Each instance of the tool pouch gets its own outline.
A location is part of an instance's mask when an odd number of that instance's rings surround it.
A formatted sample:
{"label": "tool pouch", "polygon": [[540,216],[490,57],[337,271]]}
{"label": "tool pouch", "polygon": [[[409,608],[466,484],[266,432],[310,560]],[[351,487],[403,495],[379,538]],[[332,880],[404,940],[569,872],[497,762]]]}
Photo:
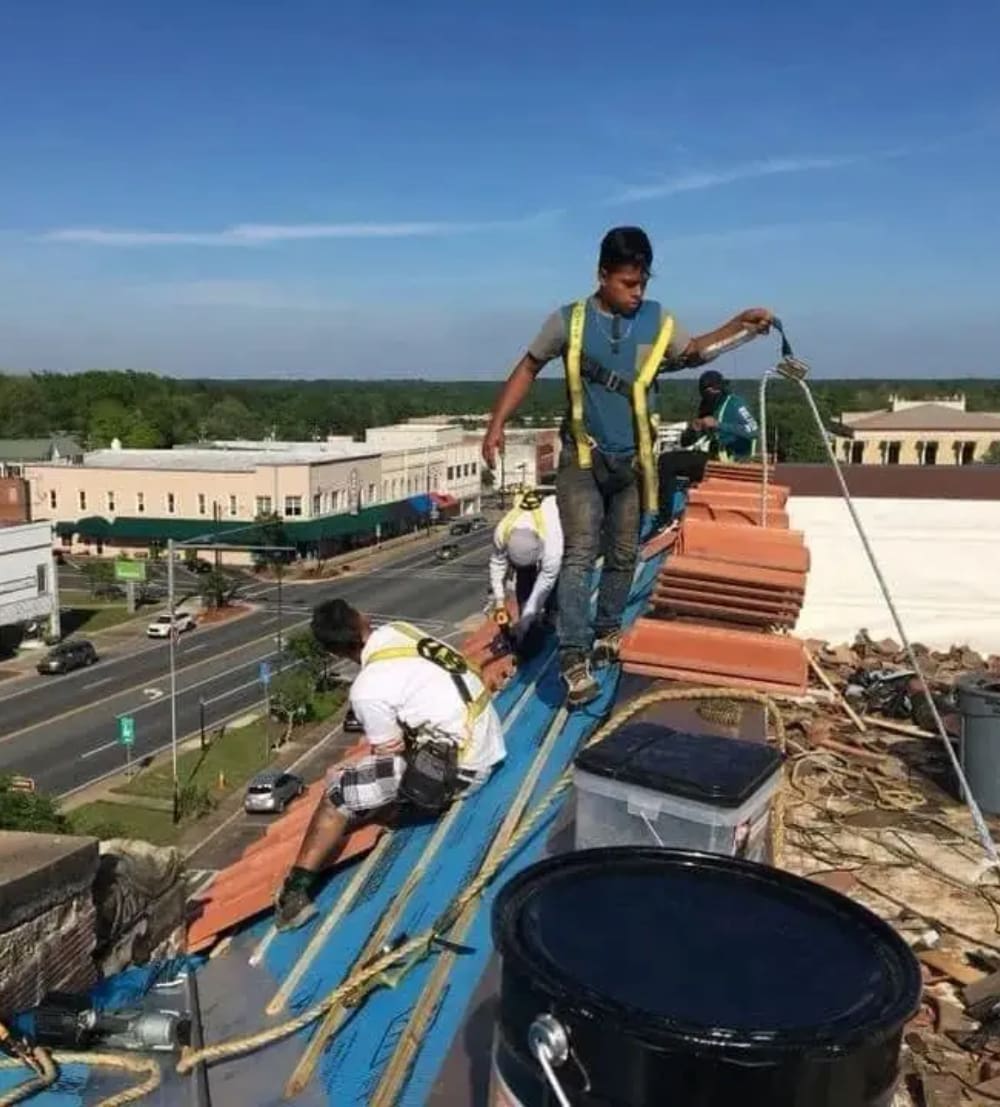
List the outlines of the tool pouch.
{"label": "tool pouch", "polygon": [[635,483],[637,478],[635,457],[612,457],[594,449],[592,453],[592,470],[596,482],[604,494],[613,495],[626,489]]}
{"label": "tool pouch", "polygon": [[440,813],[449,807],[458,790],[458,748],[456,743],[428,737],[415,746],[407,753],[406,764],[399,786],[400,797],[421,810],[433,813]]}

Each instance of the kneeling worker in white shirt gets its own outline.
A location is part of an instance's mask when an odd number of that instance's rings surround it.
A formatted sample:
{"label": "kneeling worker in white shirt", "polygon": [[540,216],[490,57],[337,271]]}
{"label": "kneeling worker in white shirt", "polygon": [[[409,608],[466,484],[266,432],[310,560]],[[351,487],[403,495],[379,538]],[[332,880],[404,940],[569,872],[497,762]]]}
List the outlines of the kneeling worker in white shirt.
{"label": "kneeling worker in white shirt", "polygon": [[364,731],[370,749],[366,756],[335,772],[309,826],[296,859],[277,897],[276,927],[289,930],[303,924],[316,912],[311,899],[316,876],[325,862],[342,843],[351,821],[403,801],[429,813],[442,813],[460,793],[482,783],[506,755],[502,728],[486,687],[458,651],[406,623],[390,623],[373,630],[368,618],[340,598],[320,603],[313,611],[312,630],[317,640],[331,654],[356,661],[362,668],[351,687],[350,704]]}
{"label": "kneeling worker in white shirt", "polygon": [[514,628],[515,639],[521,643],[532,626],[537,624],[543,614],[550,612],[556,599],[555,590],[563,555],[563,534],[555,495],[542,498],[536,491],[521,493],[512,509],[497,526],[494,533],[494,549],[489,566],[494,621],[502,623],[506,617],[505,597],[508,574],[513,568],[519,613],[518,623]]}

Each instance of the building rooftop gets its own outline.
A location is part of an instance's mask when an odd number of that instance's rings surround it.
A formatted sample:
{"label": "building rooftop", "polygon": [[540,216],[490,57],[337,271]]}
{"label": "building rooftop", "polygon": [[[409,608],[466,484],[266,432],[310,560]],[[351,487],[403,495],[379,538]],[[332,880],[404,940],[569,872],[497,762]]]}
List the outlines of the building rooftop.
{"label": "building rooftop", "polygon": [[61,435],[51,435],[45,437],[17,439],[0,439],[0,461],[11,462],[28,462],[49,461],[57,458],[80,455],[83,451],[78,442],[69,436]]}
{"label": "building rooftop", "polygon": [[[338,442],[284,443],[282,449],[262,443],[238,448],[182,447],[171,449],[103,449],[83,454],[82,465],[89,468],[173,471],[250,472],[262,466],[308,465],[347,459],[376,456],[379,451],[364,443]],[[64,467],[67,462],[52,462]]]}
{"label": "building rooftop", "polygon": [[842,414],[840,422],[853,430],[880,431],[938,430],[943,431],[981,431],[1000,430],[1000,412],[968,412],[964,393],[952,396],[942,396],[916,400],[894,395],[889,396],[889,406],[883,409],[846,412]]}

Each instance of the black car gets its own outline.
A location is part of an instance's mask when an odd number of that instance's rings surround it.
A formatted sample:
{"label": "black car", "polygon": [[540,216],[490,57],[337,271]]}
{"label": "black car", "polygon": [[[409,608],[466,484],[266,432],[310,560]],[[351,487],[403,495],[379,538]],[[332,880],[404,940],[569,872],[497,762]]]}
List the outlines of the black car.
{"label": "black car", "polygon": [[470,533],[473,528],[472,520],[466,519],[453,522],[448,533],[455,536],[464,535]]}
{"label": "black car", "polygon": [[37,671],[42,675],[64,673],[93,664],[100,659],[91,641],[84,639],[78,639],[61,643],[52,648],[49,652],[37,665]]}
{"label": "black car", "polygon": [[448,543],[443,545],[437,550],[436,557],[437,561],[450,561],[457,557],[459,553],[459,548],[457,544],[453,543]]}
{"label": "black car", "polygon": [[211,562],[203,558],[188,559],[184,563],[185,567],[191,572],[198,574],[204,574],[212,571],[214,567]]}
{"label": "black car", "polygon": [[118,585],[113,583],[100,583],[94,589],[94,597],[107,600],[113,600],[125,597],[126,593],[125,589]]}
{"label": "black car", "polygon": [[352,707],[349,705],[342,724],[344,732],[349,733],[357,733],[362,731],[363,727],[355,714]]}

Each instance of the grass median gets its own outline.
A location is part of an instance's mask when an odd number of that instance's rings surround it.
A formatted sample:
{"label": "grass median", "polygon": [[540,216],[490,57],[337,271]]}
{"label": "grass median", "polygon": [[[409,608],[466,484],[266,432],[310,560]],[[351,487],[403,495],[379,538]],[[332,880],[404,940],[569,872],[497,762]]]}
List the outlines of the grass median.
{"label": "grass median", "polygon": [[[250,778],[281,755],[270,746],[284,736],[287,728],[278,721],[259,718],[245,725],[213,732],[206,749],[189,749],[178,755],[177,770],[182,821],[176,825],[172,823],[173,775],[170,754],[162,755],[133,778],[110,789],[115,800],[101,800],[81,806],[68,814],[76,832],[102,837],[136,837],[158,844],[170,844],[197,819],[207,815],[227,796],[244,786]],[[314,695],[311,719],[292,733],[292,741],[305,742],[319,738],[326,730],[321,724],[333,715],[344,702],[345,690],[341,687]]]}

